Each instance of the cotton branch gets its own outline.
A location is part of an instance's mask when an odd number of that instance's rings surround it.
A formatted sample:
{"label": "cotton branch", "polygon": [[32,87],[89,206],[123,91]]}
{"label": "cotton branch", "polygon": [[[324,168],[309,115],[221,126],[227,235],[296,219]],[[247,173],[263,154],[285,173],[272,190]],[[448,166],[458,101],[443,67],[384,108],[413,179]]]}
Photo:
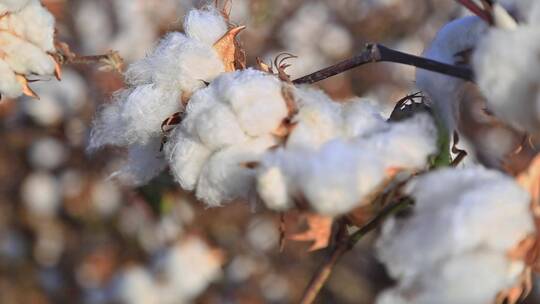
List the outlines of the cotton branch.
{"label": "cotton branch", "polygon": [[376,62],[390,62],[403,64],[413,66],[469,81],[473,81],[474,77],[472,70],[466,67],[456,66],[421,57],[393,50],[378,44],[368,44],[364,50],[359,54],[351,58],[303,77],[297,79],[292,82],[295,84],[309,84],[317,82],[365,64]]}
{"label": "cotton branch", "polygon": [[302,304],[312,304],[320,291],[327,281],[333,269],[337,262],[345,253],[353,248],[356,243],[360,240],[368,233],[378,227],[381,222],[387,217],[392,214],[403,209],[411,204],[411,199],[404,199],[387,206],[382,210],[372,219],[358,230],[351,235],[343,237],[343,234],[346,233],[345,224],[342,223],[338,232],[337,240],[336,244],[320,266],[310,281],[306,289],[300,302]]}

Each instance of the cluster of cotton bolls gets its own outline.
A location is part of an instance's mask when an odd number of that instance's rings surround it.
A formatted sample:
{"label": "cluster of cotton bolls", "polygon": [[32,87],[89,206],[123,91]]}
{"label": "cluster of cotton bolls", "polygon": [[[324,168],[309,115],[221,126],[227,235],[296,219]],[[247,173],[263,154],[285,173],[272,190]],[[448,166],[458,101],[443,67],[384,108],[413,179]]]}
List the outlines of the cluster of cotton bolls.
{"label": "cluster of cotton bolls", "polygon": [[198,238],[192,237],[170,248],[159,258],[155,262],[156,272],[155,276],[145,268],[140,266],[131,266],[118,275],[111,300],[134,304],[141,303],[158,304],[189,303],[208,287],[207,286],[221,276],[221,258],[219,253],[212,250],[205,242]]}
{"label": "cluster of cotton bolls", "polygon": [[540,3],[536,1],[504,1],[506,6],[518,17],[519,23],[510,18],[505,18],[500,22],[496,22],[496,26],[492,27],[480,42],[474,54],[474,68],[477,80],[482,92],[487,98],[488,107],[500,118],[514,127],[537,136],[540,135],[540,17]]}
{"label": "cluster of cotton bolls", "polygon": [[170,33],[161,41],[154,52],[143,59],[132,64],[126,73],[127,89],[118,93],[113,102],[102,109],[95,122],[88,148],[93,149],[106,145],[129,146],[128,164],[118,174],[135,183],[143,184],[164,169],[166,162],[160,154],[161,133],[161,124],[166,119],[183,108],[182,102],[188,98],[198,89],[203,87],[224,71],[225,67],[213,46],[228,30],[228,23],[215,8],[207,7],[201,10],[192,10],[186,17],[184,24],[186,35],[176,32]]}
{"label": "cluster of cotton bolls", "polygon": [[288,114],[287,104],[282,94],[283,84],[276,76],[252,69],[222,74],[207,87],[196,92],[190,99],[181,125],[177,127],[166,146],[165,151],[173,173],[183,188],[187,190],[196,190],[197,197],[212,207],[239,198],[248,198],[252,189],[254,171],[246,166],[250,163],[258,161],[263,153],[271,147],[278,144],[277,137],[273,135]]}
{"label": "cluster of cotton bolls", "polygon": [[24,93],[29,95],[33,94],[28,86],[27,77],[31,75],[52,76],[57,65],[50,53],[55,52],[54,41],[55,20],[51,13],[43,6],[39,0],[31,0],[11,1],[5,0],[0,2],[0,78],[0,93],[11,98],[18,97]]}
{"label": "cluster of cotton bolls", "polygon": [[415,171],[426,168],[428,157],[437,152],[436,145],[437,131],[432,119],[428,114],[419,114],[409,120],[393,123],[386,122],[374,107],[366,100],[361,99],[341,104],[334,103],[321,93],[311,92],[310,99],[305,99],[307,104],[301,107],[295,121],[297,125],[290,135],[285,147],[269,153],[264,157],[257,176],[257,188],[262,199],[272,209],[283,210],[293,207],[295,199],[304,198],[317,212],[333,216],[346,213],[363,204],[371,203],[366,199],[400,170]]}
{"label": "cluster of cotton bolls", "polygon": [[499,292],[517,285],[526,266],[522,260],[511,258],[510,251],[530,234],[534,233],[534,224],[529,208],[530,196],[511,179],[498,172],[479,168],[468,169],[447,169],[434,172],[418,178],[408,187],[407,191],[415,200],[415,207],[411,216],[403,218],[392,218],[384,224],[381,236],[377,244],[379,258],[386,266],[391,276],[397,280],[397,286],[382,293],[378,299],[378,303],[489,303],[494,301]]}

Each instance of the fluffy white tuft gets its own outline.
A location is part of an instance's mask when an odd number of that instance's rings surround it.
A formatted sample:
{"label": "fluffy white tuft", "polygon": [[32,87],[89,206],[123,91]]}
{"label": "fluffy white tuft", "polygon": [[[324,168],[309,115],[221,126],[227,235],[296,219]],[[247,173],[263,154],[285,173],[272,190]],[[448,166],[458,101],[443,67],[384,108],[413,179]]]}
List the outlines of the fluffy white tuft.
{"label": "fluffy white tuft", "polygon": [[212,6],[208,6],[203,9],[197,10],[191,10],[186,16],[184,23],[184,28],[188,36],[210,46],[216,42],[227,32],[228,28],[227,22],[216,8]]}
{"label": "fluffy white tuft", "polygon": [[[379,258],[387,267],[391,276],[398,280],[398,285],[382,294],[377,303],[391,303],[392,299],[401,299],[395,303],[482,303],[492,302],[498,292],[515,284],[524,267],[523,262],[510,260],[506,254],[530,233],[535,230],[529,210],[530,197],[513,180],[497,172],[478,168],[464,170],[446,169],[430,173],[417,179],[406,191],[415,199],[415,209],[410,217],[403,219],[390,219],[384,225],[377,247]],[[476,288],[471,289],[472,283]]]}

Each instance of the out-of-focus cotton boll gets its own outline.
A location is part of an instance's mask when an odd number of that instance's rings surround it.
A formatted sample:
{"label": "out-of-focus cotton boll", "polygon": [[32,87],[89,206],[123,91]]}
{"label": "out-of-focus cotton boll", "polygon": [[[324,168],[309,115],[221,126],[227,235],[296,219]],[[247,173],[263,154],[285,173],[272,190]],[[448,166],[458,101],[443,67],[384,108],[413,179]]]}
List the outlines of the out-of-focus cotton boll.
{"label": "out-of-focus cotton boll", "polygon": [[289,136],[287,143],[287,147],[318,147],[329,140],[339,136],[341,129],[341,118],[340,105],[335,102],[320,90],[308,88],[299,88],[295,93],[299,107],[298,113],[293,117],[292,122],[296,124],[292,132]]}
{"label": "out-of-focus cotton boll", "polygon": [[345,56],[351,51],[353,43],[352,38],[350,34],[347,29],[343,27],[336,24],[330,24],[325,26],[320,38],[317,40],[322,51],[325,55],[331,58],[340,58]]}
{"label": "out-of-focus cotton boll", "polygon": [[221,275],[221,262],[219,257],[201,240],[197,238],[191,238],[169,249],[165,254],[158,262],[158,268],[163,279],[156,284],[156,288],[160,295],[160,303],[165,304],[182,303],[189,302],[206,289],[209,284],[218,279]]}
{"label": "out-of-focus cotton boll", "polygon": [[388,123],[375,117],[377,128],[368,123],[365,130],[359,129],[358,136],[350,138],[338,137],[317,147],[287,147],[265,154],[257,176],[257,189],[261,198],[269,208],[280,210],[290,208],[295,198],[304,197],[316,211],[324,214],[334,216],[348,212],[356,207],[366,203],[365,198],[379,187],[387,177],[388,169],[419,170],[426,166],[428,157],[436,153],[437,130],[430,116],[422,114],[398,123]]}
{"label": "out-of-focus cotton boll", "polygon": [[277,247],[279,243],[279,230],[274,221],[270,219],[261,217],[256,217],[251,220],[248,225],[246,238],[249,243],[256,251],[261,252],[266,252],[271,250]]}
{"label": "out-of-focus cotton boll", "polygon": [[57,168],[63,164],[66,160],[68,156],[68,152],[59,140],[50,137],[41,139],[33,143],[29,151],[29,160],[33,167],[38,169],[53,170]]}
{"label": "out-of-focus cotton boll", "polygon": [[81,75],[71,69],[67,68],[63,70],[62,81],[59,82],[54,80],[48,81],[39,81],[32,85],[32,88],[40,98],[38,103],[34,98],[26,97],[21,98],[22,102],[23,111],[34,119],[38,123],[44,125],[51,125],[59,122],[79,113],[84,106],[87,100],[87,88]]}
{"label": "out-of-focus cotton boll", "polygon": [[[455,64],[458,59],[457,54],[474,48],[488,28],[484,21],[477,17],[465,17],[451,22],[444,26],[437,34],[430,46],[424,51],[423,56],[427,58],[450,64]],[[458,117],[459,107],[459,96],[462,90],[462,86],[465,82],[460,79],[421,69],[417,69],[416,76],[416,81],[417,87],[426,93],[433,105],[433,107],[437,114],[443,121],[450,132],[455,130]]]}
{"label": "out-of-focus cotton boll", "polygon": [[187,135],[179,127],[170,138],[168,143],[165,146],[165,154],[172,172],[176,180],[183,189],[190,191],[194,190],[203,167],[211,154],[211,150],[204,146],[203,144]]}
{"label": "out-of-focus cotton boll", "polygon": [[61,200],[60,186],[56,178],[48,173],[42,172],[36,172],[26,177],[21,187],[21,197],[30,212],[38,216],[50,217],[55,215],[58,208],[59,208]]}
{"label": "out-of-focus cotton boll", "polygon": [[157,138],[144,145],[136,144],[129,146],[128,151],[127,163],[118,171],[112,174],[111,177],[116,177],[128,184],[139,185],[143,185],[147,183],[165,169],[167,163],[160,150],[161,141]]}
{"label": "out-of-focus cotton boll", "polygon": [[189,37],[197,40],[207,45],[212,45],[227,32],[228,28],[227,22],[224,19],[220,12],[212,6],[208,6],[200,10],[192,10],[186,15],[184,23],[184,29]]}
{"label": "out-of-focus cotton boll", "polygon": [[116,279],[114,291],[113,290],[115,300],[121,303],[142,304],[160,304],[159,295],[156,289],[154,279],[150,273],[144,268],[140,266],[133,266],[124,270]]}
{"label": "out-of-focus cotton boll", "polygon": [[522,25],[513,30],[492,29],[479,45],[474,54],[474,66],[478,83],[483,93],[487,98],[488,108],[493,111],[495,115],[518,129],[529,132],[536,135],[540,135],[540,56],[540,31],[538,26]]}
{"label": "out-of-focus cotton boll", "polygon": [[255,70],[250,69],[226,75],[215,80],[218,92],[225,102],[230,105],[235,113],[242,128],[249,136],[259,136],[270,133],[278,128],[288,113],[288,110],[282,94],[282,84],[277,77]]}
{"label": "out-of-focus cotton boll", "polygon": [[251,192],[255,185],[254,182],[255,170],[248,168],[247,164],[254,162],[258,162],[266,150],[277,144],[276,139],[270,135],[257,138],[240,145],[231,146],[223,149],[212,155],[202,171],[198,183],[196,193],[197,197],[210,206],[219,206],[223,203],[242,198],[249,198]]}
{"label": "out-of-focus cotton boll", "polygon": [[99,181],[94,183],[91,191],[91,196],[92,204],[97,211],[99,213],[104,216],[109,216],[115,213],[115,212],[120,206],[121,201],[122,197],[120,190],[114,183],[110,182],[103,181]]}
{"label": "out-of-focus cotton boll", "polygon": [[5,14],[7,12],[16,12],[28,5],[28,3],[36,0],[1,0],[0,3],[0,12],[1,14]]}
{"label": "out-of-focus cotton boll", "polygon": [[[80,38],[81,47],[85,53],[92,54],[99,54],[111,47],[111,41],[113,34],[113,23],[110,17],[109,8],[101,2],[95,1],[79,1],[74,7],[74,26]],[[127,60],[125,54],[121,54],[123,59]]]}
{"label": "out-of-focus cotton boll", "polygon": [[[497,293],[516,284],[525,266],[522,261],[511,260],[507,253],[529,234],[534,232],[534,225],[529,209],[530,197],[512,179],[494,171],[490,171],[480,168],[462,169],[443,169],[418,178],[406,190],[415,200],[416,204],[412,215],[406,218],[388,220],[383,227],[382,234],[377,243],[377,249],[380,260],[386,265],[390,275],[398,280],[397,286],[383,293],[378,299],[378,303],[479,303],[493,302]],[[475,286],[474,290],[470,289],[471,283]]]}

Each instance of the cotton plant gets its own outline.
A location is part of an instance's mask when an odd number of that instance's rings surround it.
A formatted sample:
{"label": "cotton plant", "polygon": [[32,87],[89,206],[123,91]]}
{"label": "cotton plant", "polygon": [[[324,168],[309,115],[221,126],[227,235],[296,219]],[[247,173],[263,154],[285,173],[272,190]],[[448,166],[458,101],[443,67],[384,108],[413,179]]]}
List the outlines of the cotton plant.
{"label": "cotton plant", "polygon": [[[512,179],[498,172],[481,168],[446,169],[427,174],[418,178],[407,187],[406,193],[415,200],[415,208],[409,216],[389,219],[384,225],[376,246],[379,258],[384,263],[392,277],[397,280],[396,286],[383,292],[377,299],[377,303],[493,303],[500,293],[520,284],[527,267],[523,257],[518,257],[512,254],[522,241],[535,232],[533,218],[530,212],[530,195]],[[496,227],[505,227],[495,231]]]}
{"label": "cotton plant", "polygon": [[0,2],[0,78],[0,95],[13,98],[23,95],[36,96],[28,84],[30,78],[59,75],[59,67],[52,55],[56,52],[54,41],[55,20],[53,16],[42,4],[39,0],[23,0],[17,1],[5,0]]}

